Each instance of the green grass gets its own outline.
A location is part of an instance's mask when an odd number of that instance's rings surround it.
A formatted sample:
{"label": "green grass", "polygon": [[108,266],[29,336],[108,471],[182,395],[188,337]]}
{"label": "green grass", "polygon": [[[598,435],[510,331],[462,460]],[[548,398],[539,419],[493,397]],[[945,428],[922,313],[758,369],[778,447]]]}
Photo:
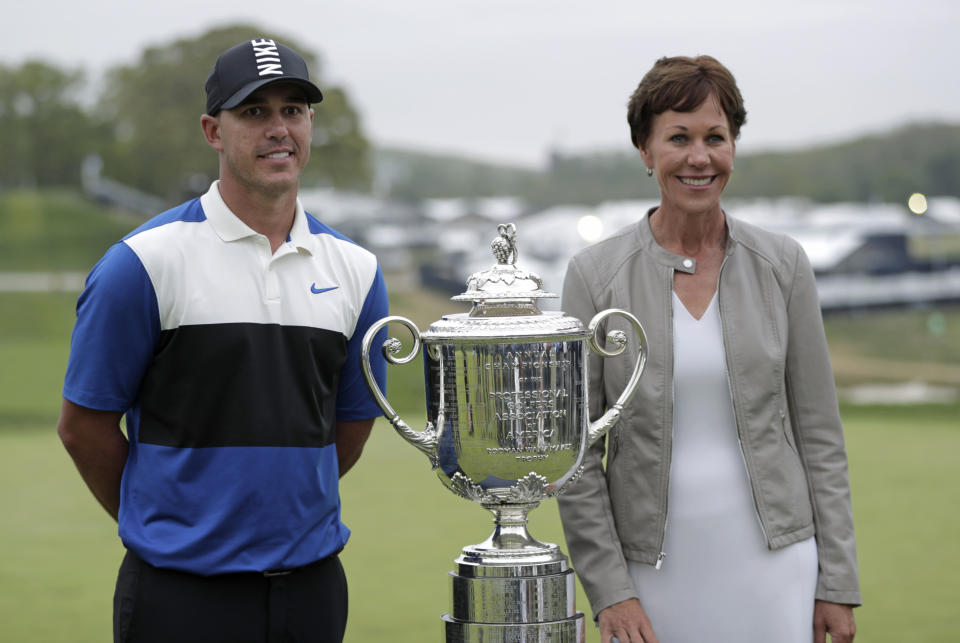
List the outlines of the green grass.
{"label": "green grass", "polygon": [[0,498],[0,545],[4,552],[0,575],[0,640],[22,643],[91,643],[111,640],[112,587],[123,551],[114,523],[90,496],[60,444],[52,425],[42,424],[23,431],[0,431],[0,451],[3,465],[0,469],[0,483],[4,492]]}
{"label": "green grass", "polygon": [[939,306],[940,307],[864,312],[852,314],[827,316],[826,321],[828,336],[832,349],[857,354],[873,354],[896,360],[913,360],[920,356],[923,360],[943,364],[960,365],[960,306]]}
{"label": "green grass", "polygon": [[[954,642],[960,623],[956,606],[960,597],[955,575],[960,558],[956,544],[960,531],[960,519],[955,511],[956,461],[960,443],[953,406],[951,418],[943,409],[921,409],[906,417],[888,417],[870,410],[845,412],[865,607],[858,609],[859,640],[875,642]],[[42,424],[28,430],[0,431],[0,483],[2,487],[0,545],[6,554],[0,572],[0,641],[93,643],[109,640],[112,584],[123,551],[112,522],[89,495],[58,442],[52,425]],[[386,423],[379,421],[361,462],[342,482],[344,519],[354,532],[343,558],[350,584],[350,620],[347,641],[358,643],[386,640],[398,643],[440,640],[440,614],[448,609],[450,586],[448,574],[461,547],[487,537],[491,524],[485,511],[443,490],[420,453],[404,444]],[[563,543],[553,501],[531,513],[531,532],[541,540]],[[600,639],[588,625],[588,642]],[[581,592],[577,600],[581,611],[587,608]]]}
{"label": "green grass", "polygon": [[901,382],[915,380],[960,387],[960,305],[925,308],[864,312],[854,314],[827,316],[825,325],[836,377],[840,384],[852,384],[865,380],[877,382]]}
{"label": "green grass", "polygon": [[960,588],[955,571],[960,563],[960,515],[955,511],[958,480],[957,468],[960,445],[959,407],[927,407],[846,410],[846,426],[864,606],[856,612],[859,627],[858,640],[873,642],[955,642],[960,632],[960,612],[955,608],[960,600]]}
{"label": "green grass", "polygon": [[89,270],[111,244],[139,225],[143,220],[130,215],[122,214],[84,199],[78,194],[67,190],[55,191],[12,190],[0,192],[0,271],[48,271]]}
{"label": "green grass", "polygon": [[[55,426],[75,295],[0,294],[0,490],[0,552],[0,641],[98,643],[110,639],[113,582],[123,552],[113,523],[89,494],[57,439]],[[960,516],[954,511],[960,434],[960,405],[904,407],[844,407],[865,606],[857,610],[859,640],[875,643],[955,641],[960,630],[960,588],[955,571],[960,563]],[[388,640],[395,643],[441,641],[441,614],[448,609],[452,563],[462,547],[485,539],[492,526],[486,511],[447,492],[429,469],[426,458],[405,443],[381,419],[358,465],[343,481],[344,520],[354,532],[343,558],[351,587],[348,643]],[[390,399],[413,428],[423,428],[423,388],[419,365],[391,369]],[[422,329],[442,311],[459,313],[461,306],[419,293],[394,303],[394,312],[412,317]],[[531,514],[530,532],[541,540],[563,544],[554,501],[548,501]],[[891,359],[885,348],[901,333],[892,325],[885,335],[882,316],[863,319],[879,348],[860,348],[860,357]],[[588,642],[600,641],[596,631],[588,621]],[[577,606],[590,615],[584,596],[578,593]],[[934,362],[933,357],[914,351],[914,358]]]}

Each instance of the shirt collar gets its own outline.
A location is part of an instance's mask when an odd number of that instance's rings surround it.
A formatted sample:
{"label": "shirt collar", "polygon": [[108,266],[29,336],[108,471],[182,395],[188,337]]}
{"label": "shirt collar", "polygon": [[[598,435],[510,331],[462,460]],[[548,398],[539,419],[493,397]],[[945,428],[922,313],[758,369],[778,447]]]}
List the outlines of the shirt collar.
{"label": "shirt collar", "polygon": [[288,243],[292,243],[298,250],[307,252],[312,254],[311,249],[311,243],[314,238],[310,231],[306,213],[299,198],[296,200],[296,209],[294,221],[288,236]]}
{"label": "shirt collar", "polygon": [[[200,197],[201,205],[207,219],[218,236],[225,242],[232,242],[259,234],[235,215],[222,198],[219,189],[219,180],[214,180],[208,191]],[[296,210],[293,224],[287,238],[287,243],[292,243],[296,249],[310,252],[310,242],[311,237],[305,211],[299,198],[296,201]]]}

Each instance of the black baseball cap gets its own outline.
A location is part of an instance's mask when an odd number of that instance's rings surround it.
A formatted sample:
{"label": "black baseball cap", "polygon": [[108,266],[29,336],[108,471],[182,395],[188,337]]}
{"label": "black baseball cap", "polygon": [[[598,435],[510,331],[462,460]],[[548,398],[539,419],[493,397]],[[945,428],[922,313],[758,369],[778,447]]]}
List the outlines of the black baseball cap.
{"label": "black baseball cap", "polygon": [[303,88],[309,103],[319,103],[323,98],[320,89],[310,81],[306,63],[302,57],[290,48],[269,39],[258,38],[231,47],[219,56],[206,82],[206,113],[213,116],[222,109],[231,109],[237,106],[253,92],[266,85],[279,82],[293,83]]}

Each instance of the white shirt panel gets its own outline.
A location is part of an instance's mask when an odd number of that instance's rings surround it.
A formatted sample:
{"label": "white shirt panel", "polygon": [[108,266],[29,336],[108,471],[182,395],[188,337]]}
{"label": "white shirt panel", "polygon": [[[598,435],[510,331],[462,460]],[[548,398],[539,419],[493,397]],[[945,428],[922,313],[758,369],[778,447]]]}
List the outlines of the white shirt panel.
{"label": "white shirt panel", "polygon": [[267,323],[324,328],[341,332],[349,339],[377,269],[376,256],[356,245],[332,235],[311,233],[300,201],[289,240],[273,254],[267,237],[255,233],[226,208],[215,183],[200,200],[207,218],[203,222],[177,221],[141,232],[126,241],[143,263],[156,291],[162,329],[166,330],[185,325],[227,323]]}

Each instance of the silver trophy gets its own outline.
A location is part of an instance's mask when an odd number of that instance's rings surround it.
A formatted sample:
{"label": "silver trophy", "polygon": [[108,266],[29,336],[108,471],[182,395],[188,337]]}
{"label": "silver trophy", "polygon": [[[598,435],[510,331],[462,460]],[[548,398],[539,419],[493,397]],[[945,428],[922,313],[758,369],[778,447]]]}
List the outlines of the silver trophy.
{"label": "silver trophy", "polygon": [[[455,493],[492,511],[496,528],[485,542],[465,547],[456,562],[450,611],[442,616],[447,642],[498,643],[541,642],[581,643],[585,640],[584,615],[575,610],[575,575],[557,545],[537,541],[527,532],[527,514],[544,499],[558,495],[578,478],[587,446],[607,433],[634,392],[646,360],[646,337],[638,320],[626,311],[611,308],[596,315],[585,329],[579,320],[560,312],[540,312],[537,299],[557,296],[543,291],[540,278],[517,267],[516,227],[505,223],[492,245],[497,264],[468,278],[467,291],[452,300],[472,302],[470,313],[445,315],[422,334],[412,321],[396,315],[379,320],[363,338],[362,365],[366,381],[388,420],[403,438],[426,454],[441,481]],[[406,364],[415,358],[423,344],[427,422],[425,431],[412,430],[394,411],[372,376],[369,357],[376,333],[390,323],[402,324],[413,336],[413,348],[403,356],[401,342],[391,337],[382,347],[389,364]],[[605,339],[616,346],[611,351],[598,338],[601,328],[617,321],[632,327],[639,342],[632,376],[616,403],[592,424],[588,419],[588,365],[586,345],[605,358],[620,355],[628,345],[624,330],[612,330]]]}

